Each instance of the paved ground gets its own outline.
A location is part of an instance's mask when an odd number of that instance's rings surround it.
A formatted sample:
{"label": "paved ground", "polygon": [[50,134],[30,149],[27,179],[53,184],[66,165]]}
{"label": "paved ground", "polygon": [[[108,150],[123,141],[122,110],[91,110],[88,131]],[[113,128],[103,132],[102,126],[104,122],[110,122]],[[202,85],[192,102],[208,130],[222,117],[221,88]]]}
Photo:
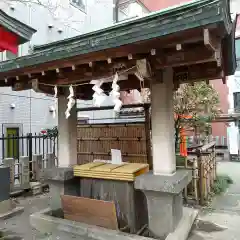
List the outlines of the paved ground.
{"label": "paved ground", "polygon": [[[218,164],[218,173],[226,173],[231,176],[234,181],[226,193],[215,198],[210,208],[200,213],[190,236],[188,240],[235,240],[240,239],[240,162],[238,163],[223,161]],[[20,205],[25,207],[24,212],[20,215],[14,217],[4,221],[0,221],[0,229],[6,229],[17,235],[25,240],[32,240],[44,238],[45,237],[35,230],[30,227],[29,216],[33,213],[48,207],[48,194],[39,196],[18,199]]]}
{"label": "paved ground", "polygon": [[29,217],[32,213],[37,212],[48,207],[48,195],[39,195],[39,196],[24,198],[18,198],[19,204],[20,205],[24,207],[24,212],[20,215],[16,215],[16,216],[4,221],[0,219],[0,227],[1,231],[3,229],[9,231],[13,234],[22,238],[25,240],[31,240],[40,239],[44,236],[35,230],[31,228],[29,220]]}
{"label": "paved ground", "polygon": [[227,174],[233,178],[234,184],[229,186],[231,187],[228,190],[225,194],[218,196],[214,199],[209,209],[204,210],[206,211],[201,212],[190,236],[188,240],[235,240],[240,239],[240,163],[234,162],[219,162],[218,165],[218,173],[223,173]]}

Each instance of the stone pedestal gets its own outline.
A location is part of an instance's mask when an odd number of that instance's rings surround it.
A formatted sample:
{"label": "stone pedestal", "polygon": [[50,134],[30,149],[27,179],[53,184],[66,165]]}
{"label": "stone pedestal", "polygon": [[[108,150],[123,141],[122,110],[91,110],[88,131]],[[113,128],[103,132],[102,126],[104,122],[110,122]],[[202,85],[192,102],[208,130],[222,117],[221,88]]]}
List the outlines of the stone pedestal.
{"label": "stone pedestal", "polygon": [[43,156],[41,155],[33,155],[33,159],[34,173],[36,181],[42,182],[43,180],[43,173],[42,175],[43,169]]}
{"label": "stone pedestal", "polygon": [[19,160],[20,164],[20,171],[21,175],[20,180],[21,188],[24,189],[29,189],[30,187],[30,178],[29,171],[30,173],[29,162],[29,157],[27,156],[21,156]]}
{"label": "stone pedestal", "polygon": [[67,167],[72,166],[77,164],[77,118],[76,103],[72,108],[70,114],[71,114],[68,119],[66,119],[65,112],[68,101],[66,94],[65,96],[59,96],[58,99],[58,153],[58,162],[59,166],[57,167]]}
{"label": "stone pedestal", "polygon": [[46,165],[48,169],[51,168],[49,169],[54,168],[56,167],[55,162],[55,155],[52,153],[48,154],[50,153],[46,154],[46,161],[47,161]]}
{"label": "stone pedestal", "polygon": [[61,195],[68,195],[79,196],[79,190],[80,192],[79,185],[79,179],[75,178],[73,175],[73,169],[71,168],[54,168],[50,169],[45,169],[44,172],[44,176],[45,182],[49,185],[50,197],[50,206],[52,210],[56,210],[61,208]]}
{"label": "stone pedestal", "polygon": [[154,175],[151,172],[140,176],[136,178],[135,183],[135,188],[143,191],[147,199],[148,209],[149,228],[152,233],[157,237],[165,239],[170,233],[174,232],[178,225],[182,217],[183,212],[182,197],[182,191],[188,184],[192,180],[192,175],[191,171],[183,170],[177,170],[172,176]]}
{"label": "stone pedestal", "polygon": [[15,175],[14,177],[15,173],[15,169],[14,160],[13,158],[5,158],[4,160],[3,158],[3,162],[2,160],[4,166],[7,167],[9,167],[10,171],[10,191],[12,192],[14,191]]}

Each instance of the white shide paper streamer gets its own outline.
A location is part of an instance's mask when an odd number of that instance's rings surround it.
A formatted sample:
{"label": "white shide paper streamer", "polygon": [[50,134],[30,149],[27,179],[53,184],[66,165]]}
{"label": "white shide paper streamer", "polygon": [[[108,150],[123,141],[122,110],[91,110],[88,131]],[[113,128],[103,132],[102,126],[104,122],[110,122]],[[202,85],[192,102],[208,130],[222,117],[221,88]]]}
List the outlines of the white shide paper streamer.
{"label": "white shide paper streamer", "polygon": [[122,106],[122,101],[118,98],[120,98],[120,88],[118,84],[117,85],[118,78],[119,78],[117,73],[116,73],[113,80],[112,87],[112,91],[110,93],[111,98],[112,96],[112,100],[115,106],[114,107],[114,111],[116,112],[120,112],[120,110]]}
{"label": "white shide paper streamer", "polygon": [[74,91],[72,85],[69,87],[69,91],[70,93],[67,99],[69,100],[67,106],[67,110],[65,112],[66,119],[68,119],[70,116],[70,112],[75,103],[74,95]]}
{"label": "white shide paper streamer", "polygon": [[54,86],[54,103],[53,118],[57,117],[56,116],[56,112],[58,101],[57,97],[58,91],[57,86]]}
{"label": "white shide paper streamer", "polygon": [[95,82],[95,84],[92,89],[93,89],[94,92],[93,97],[93,105],[97,107],[100,107],[105,100],[107,96],[106,95],[102,89],[101,88],[102,83],[103,85],[103,81],[99,80],[100,81]]}

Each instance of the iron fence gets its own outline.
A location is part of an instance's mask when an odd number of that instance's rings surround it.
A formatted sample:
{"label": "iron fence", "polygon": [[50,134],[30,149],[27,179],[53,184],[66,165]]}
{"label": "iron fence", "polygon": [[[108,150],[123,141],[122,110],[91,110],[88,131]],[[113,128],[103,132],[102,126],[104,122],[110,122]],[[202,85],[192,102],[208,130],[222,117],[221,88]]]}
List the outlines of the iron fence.
{"label": "iron fence", "polygon": [[19,160],[21,156],[27,156],[29,159],[29,163],[30,173],[34,167],[32,165],[33,155],[42,155],[43,157],[47,154],[54,154],[55,157],[57,157],[57,150],[58,136],[55,137],[47,135],[34,133],[35,134],[29,133],[29,134],[18,136],[20,135],[8,135],[6,137],[3,133],[0,139],[0,147],[1,159],[10,158],[14,159],[15,167],[15,179],[19,179]]}

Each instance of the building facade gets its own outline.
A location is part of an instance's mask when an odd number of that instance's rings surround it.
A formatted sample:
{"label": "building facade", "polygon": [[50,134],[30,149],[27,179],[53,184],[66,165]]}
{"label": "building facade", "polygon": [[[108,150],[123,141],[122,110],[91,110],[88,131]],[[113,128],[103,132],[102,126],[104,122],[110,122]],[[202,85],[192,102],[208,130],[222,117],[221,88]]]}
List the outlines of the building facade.
{"label": "building facade", "polygon": [[[239,65],[235,76],[230,76],[227,80],[227,84],[223,84],[221,80],[217,81],[210,81],[210,84],[215,88],[219,95],[220,104],[219,106],[223,114],[234,113],[234,102],[236,102],[237,95],[240,100],[240,71],[240,24],[240,17],[238,17],[237,25],[236,30],[236,52]],[[234,123],[219,122],[212,124],[212,133],[213,137],[217,140],[218,145],[229,146],[230,144],[234,146],[238,144],[239,140],[233,140],[237,138],[232,136],[236,133],[236,127]],[[153,0],[142,0],[142,3],[151,11],[157,11],[166,8],[173,7],[177,5],[192,1],[190,0],[170,0],[166,1],[160,0],[159,1]],[[232,18],[233,20],[236,16],[236,14],[240,13],[240,0],[231,0],[230,2]],[[139,101],[139,94],[135,92],[131,94],[125,94],[124,99],[124,103],[135,103]]]}
{"label": "building facade", "polygon": [[[54,0],[50,1],[40,0],[42,4],[35,4],[30,1],[25,2],[17,1],[2,0],[0,3],[0,9],[12,17],[32,27],[37,30],[30,42],[24,44],[19,47],[17,56],[7,51],[0,53],[0,61],[3,61],[26,55],[34,51],[34,46],[53,42],[110,26],[116,22],[115,16],[117,10],[118,22],[124,21],[136,17],[140,17],[148,12],[147,8],[140,2],[136,1],[120,1],[118,9],[115,5],[115,0]],[[0,88],[0,134],[10,135],[14,134],[25,135],[29,133],[39,133],[42,129],[51,128],[57,125],[57,119],[53,119],[54,99],[50,96],[34,92],[33,90],[29,91],[14,92],[9,88]],[[87,118],[103,118],[103,116],[114,117],[111,110],[106,112],[98,112],[87,113]],[[78,101],[79,107],[83,107],[92,106],[92,101]],[[105,104],[108,105],[112,103],[110,97]],[[86,116],[81,113],[79,117]]]}

